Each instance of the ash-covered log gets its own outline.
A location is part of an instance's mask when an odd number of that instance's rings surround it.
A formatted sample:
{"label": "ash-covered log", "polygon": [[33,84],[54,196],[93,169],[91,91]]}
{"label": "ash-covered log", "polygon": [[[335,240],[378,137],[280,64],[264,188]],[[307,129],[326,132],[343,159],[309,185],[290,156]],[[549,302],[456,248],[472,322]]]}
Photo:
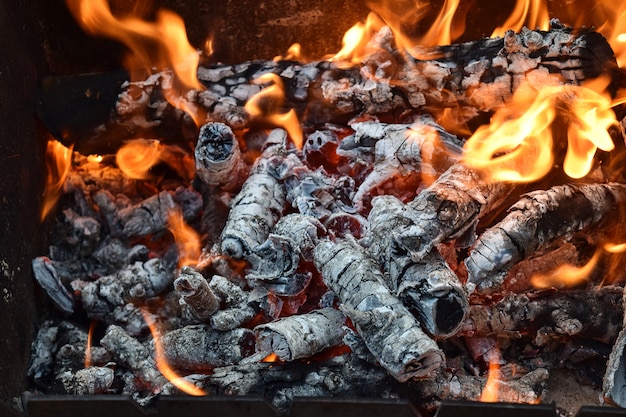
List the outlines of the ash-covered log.
{"label": "ash-covered log", "polygon": [[382,273],[376,263],[366,250],[353,240],[338,242],[322,240],[315,249],[315,264],[321,273],[325,283],[337,296],[342,304],[342,310],[353,322],[368,349],[386,370],[399,381],[403,382],[413,378],[427,377],[431,372],[443,364],[445,359],[443,353],[432,339],[422,331],[419,323],[398,298],[393,295],[387,287]]}
{"label": "ash-covered log", "polygon": [[372,209],[369,214],[370,234],[363,240],[372,254],[379,261],[386,271],[388,285],[393,293],[400,298],[409,309],[414,312],[419,321],[430,334],[439,337],[454,335],[461,325],[469,307],[467,292],[457,277],[435,247],[421,262],[414,262],[409,255],[394,242],[393,231],[412,224],[404,214],[406,206],[394,196],[377,196],[372,201]]}

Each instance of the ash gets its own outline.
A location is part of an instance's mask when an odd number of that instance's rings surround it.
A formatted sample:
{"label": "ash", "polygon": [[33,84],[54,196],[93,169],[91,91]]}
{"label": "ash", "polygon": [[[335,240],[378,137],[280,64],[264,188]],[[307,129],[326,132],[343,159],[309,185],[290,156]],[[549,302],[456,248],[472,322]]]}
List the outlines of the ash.
{"label": "ash", "polygon": [[[55,230],[48,253],[33,260],[33,275],[49,299],[52,311],[38,326],[28,375],[37,391],[49,394],[130,395],[145,406],[162,395],[185,393],[200,395],[251,395],[264,397],[285,414],[293,398],[305,396],[407,398],[427,414],[435,411],[442,400],[480,400],[489,379],[498,381],[497,401],[535,403],[556,398],[550,376],[573,370],[578,383],[602,393],[603,401],[626,406],[622,387],[626,382],[624,355],[623,259],[601,248],[620,236],[626,204],[626,189],[621,171],[610,164],[621,154],[597,156],[587,177],[569,185],[556,166],[550,178],[527,187],[491,181],[461,158],[466,136],[443,119],[452,102],[463,104],[455,125],[467,127],[506,104],[512,91],[526,81],[535,83],[548,78],[546,67],[557,61],[565,76],[549,81],[576,85],[601,74],[616,77],[611,54],[591,54],[588,48],[601,48],[595,31],[573,31],[555,22],[550,32],[524,31],[501,38],[431,50],[435,60],[417,60],[394,51],[387,28],[368,45],[372,53],[346,70],[328,62],[304,64],[285,61],[199,69],[207,89],[184,98],[207,108],[208,119],[193,138],[160,145],[165,155],[144,180],[127,178],[110,154],[96,162],[76,151],[54,216]],[[302,150],[282,128],[265,129],[252,122],[241,104],[264,88],[252,82],[263,73],[275,73],[289,86],[286,99],[299,113],[305,138]],[[128,107],[167,108],[157,91],[171,75],[164,71],[121,93],[116,122],[128,126]],[[579,267],[593,260],[597,265],[582,284],[566,289],[555,283],[537,289],[533,277],[555,270],[564,260]],[[189,237],[181,238],[172,219],[176,213],[197,238],[202,251],[189,260]],[[157,125],[169,116],[188,122],[171,107],[150,122]],[[129,89],[150,90],[136,104]],[[499,78],[484,75],[497,66]],[[584,66],[592,55],[601,62]]]}

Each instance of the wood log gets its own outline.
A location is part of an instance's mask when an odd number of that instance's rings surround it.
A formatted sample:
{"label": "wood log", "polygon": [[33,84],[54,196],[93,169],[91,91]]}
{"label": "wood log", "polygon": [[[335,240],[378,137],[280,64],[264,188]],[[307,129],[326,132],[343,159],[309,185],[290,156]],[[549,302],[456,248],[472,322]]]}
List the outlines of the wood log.
{"label": "wood log", "polygon": [[[285,108],[294,108],[300,118],[307,126],[319,126],[328,122],[341,122],[363,113],[384,115],[407,109],[437,113],[444,108],[453,108],[461,123],[485,112],[492,111],[504,105],[522,81],[538,87],[554,75],[560,82],[577,84],[604,74],[614,77],[617,66],[610,46],[600,34],[591,30],[568,28],[553,20],[550,31],[523,30],[519,33],[507,32],[504,38],[483,39],[471,42],[410,51],[414,56],[395,50],[392,34],[375,37],[377,44],[370,45],[371,55],[364,57],[361,64],[348,67],[332,62],[256,61],[233,65],[220,65],[198,68],[198,77],[207,89],[189,91],[181,100],[201,118],[201,124],[211,121],[226,123],[234,129],[241,129],[252,122],[243,105],[259,91],[259,86],[250,82],[267,73],[277,74],[285,87]],[[95,129],[73,129],[76,149],[84,153],[105,153],[102,145],[111,146],[112,138],[157,137],[170,141],[179,141],[185,130],[195,132],[191,119],[165,102],[163,90],[172,88],[172,75],[167,71],[150,76],[144,81],[124,84],[115,109],[109,119]],[[195,142],[195,134],[186,136]],[[264,103],[270,110],[274,104]],[[181,131],[181,121],[187,126]]]}
{"label": "wood log", "polygon": [[509,213],[503,220],[486,230],[480,237],[464,262],[468,272],[468,279],[480,291],[486,292],[495,290],[501,285],[508,271],[514,264],[553,243],[557,240],[568,241],[578,232],[585,232],[597,227],[601,227],[608,231],[620,222],[626,200],[626,185],[612,183],[610,184],[571,184],[555,186],[548,190],[538,190],[525,195],[509,209]]}

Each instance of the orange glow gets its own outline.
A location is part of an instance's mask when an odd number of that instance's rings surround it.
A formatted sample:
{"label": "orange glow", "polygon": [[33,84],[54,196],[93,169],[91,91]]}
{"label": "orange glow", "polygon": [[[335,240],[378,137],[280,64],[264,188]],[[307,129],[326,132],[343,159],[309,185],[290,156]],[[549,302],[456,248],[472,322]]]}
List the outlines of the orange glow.
{"label": "orange glow", "polygon": [[484,402],[497,402],[501,377],[500,378],[500,374],[499,355],[495,355],[498,357],[492,359],[489,363],[487,379],[482,391],[479,401]]}
{"label": "orange glow", "polygon": [[453,34],[453,18],[459,6],[460,0],[445,0],[443,7],[436,19],[430,27],[427,33],[416,42],[421,46],[433,46],[450,44],[460,33],[457,35]]}
{"label": "orange glow", "polygon": [[539,179],[549,172],[553,164],[551,125],[557,114],[557,110],[566,114],[568,122],[568,146],[563,165],[564,172],[572,178],[581,178],[589,172],[593,163],[593,158],[598,148],[608,152],[615,148],[607,129],[612,125],[617,123],[615,115],[611,108],[612,104],[608,95],[597,91],[599,82],[583,86],[561,85],[547,85],[538,91],[521,86],[514,95],[510,104],[496,111],[489,125],[481,126],[466,143],[464,150],[464,159],[467,164],[484,171],[495,181],[529,182]]}
{"label": "orange glow", "polygon": [[46,155],[47,179],[41,213],[40,220],[43,221],[55,205],[61,195],[62,188],[71,168],[73,146],[69,147],[65,147],[62,143],[56,140],[49,140],[47,144]]}
{"label": "orange glow", "polygon": [[146,179],[150,178],[149,170],[159,162],[161,151],[158,141],[154,140],[137,139],[129,142],[122,146],[118,151],[116,155],[116,162],[118,166],[127,177],[133,179]]}
{"label": "orange glow", "polygon": [[147,325],[150,330],[154,341],[155,357],[156,366],[163,376],[177,388],[188,395],[197,396],[202,396],[207,395],[207,393],[179,375],[176,371],[172,369],[165,358],[162,346],[160,342],[160,333],[152,317],[148,313],[141,309],[142,314]]}
{"label": "orange glow", "polygon": [[201,242],[199,234],[195,230],[185,223],[180,209],[171,211],[169,214],[167,227],[173,235],[179,251],[179,266],[194,266],[198,264],[201,254]]}
{"label": "orange glow", "polygon": [[603,245],[603,250],[609,253],[616,254],[626,252],[626,243],[614,244],[616,243],[607,243]]}
{"label": "orange glow", "polygon": [[273,61],[276,62],[283,60],[287,60],[306,61],[303,57],[301,44],[295,43],[289,47],[285,56],[277,56],[273,58]]}
{"label": "orange glow", "polygon": [[515,7],[511,14],[503,25],[495,29],[490,37],[503,37],[507,30],[513,30],[518,33],[524,25],[531,29],[549,30],[549,20],[550,20],[546,3],[542,0],[517,0]]}
{"label": "orange glow", "polygon": [[263,359],[260,361],[263,362],[273,363],[279,361],[278,356],[274,353],[273,352],[271,353]]}
{"label": "orange glow", "polygon": [[92,346],[93,334],[95,330],[97,324],[97,320],[92,320],[88,331],[86,346],[85,350],[84,367],[85,368],[92,366],[92,361],[91,350]]}
{"label": "orange glow", "polygon": [[339,67],[345,66],[341,63],[356,64],[360,63],[365,54],[365,50],[368,43],[371,39],[373,35],[383,27],[384,23],[377,14],[370,12],[367,17],[366,21],[357,23],[347,30],[343,37],[341,50],[331,57],[326,57],[331,61],[336,61]]}
{"label": "orange glow", "polygon": [[607,38],[615,54],[619,66],[623,68],[626,63],[626,3],[617,1],[606,0],[598,2],[605,9],[608,20],[604,22],[592,22],[598,27],[598,31]]}
{"label": "orange glow", "polygon": [[[127,67],[132,75],[139,71],[151,73],[169,68],[174,72],[177,81],[183,89],[203,90],[203,86],[197,78],[197,69],[199,62],[199,53],[188,42],[184,23],[181,17],[167,10],[161,10],[156,13],[156,22],[149,22],[134,16],[116,17],[112,13],[107,0],[66,0],[68,7],[77,21],[87,33],[97,36],[107,37],[123,43],[132,51],[126,59]],[[189,113],[196,123],[201,123],[204,115],[198,114],[199,110],[180,98],[184,96],[184,91],[174,93],[173,87],[170,91],[164,91],[166,99],[174,106]],[[145,5],[145,2],[139,2],[138,6]]]}
{"label": "orange glow", "polygon": [[567,264],[560,265],[554,272],[545,275],[541,274],[533,276],[530,281],[535,288],[549,288],[553,287],[560,288],[564,288],[573,287],[587,280],[590,275],[593,271],[599,260],[601,252],[597,251],[587,264],[581,267],[577,267]]}
{"label": "orange glow", "polygon": [[267,73],[252,81],[256,84],[261,84],[272,83],[271,85],[263,89],[248,100],[244,107],[253,120],[262,121],[285,129],[298,149],[302,149],[303,141],[303,133],[296,112],[292,109],[285,113],[279,113],[280,110],[284,103],[284,86],[281,78],[277,75],[273,73]]}

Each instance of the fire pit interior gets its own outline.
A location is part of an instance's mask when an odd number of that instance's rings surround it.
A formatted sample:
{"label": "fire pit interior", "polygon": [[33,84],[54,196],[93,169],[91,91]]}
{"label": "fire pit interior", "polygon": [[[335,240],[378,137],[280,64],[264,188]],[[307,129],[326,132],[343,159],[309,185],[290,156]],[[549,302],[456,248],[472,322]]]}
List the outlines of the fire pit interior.
{"label": "fire pit interior", "polygon": [[5,239],[2,243],[4,353],[0,359],[0,390],[7,412],[39,414],[116,408],[154,410],[163,415],[178,407],[242,414],[249,411],[297,415],[392,412],[402,415],[454,415],[459,406],[471,414],[476,403],[510,403],[509,415],[578,415],[621,412],[626,403],[626,335],[623,328],[626,179],[624,175],[624,45],[619,24],[626,4],[513,2],[495,8],[482,2],[361,2],[356,5],[318,2],[115,2],[70,0],[1,6],[0,24],[7,28],[0,106],[4,112],[2,184]]}

